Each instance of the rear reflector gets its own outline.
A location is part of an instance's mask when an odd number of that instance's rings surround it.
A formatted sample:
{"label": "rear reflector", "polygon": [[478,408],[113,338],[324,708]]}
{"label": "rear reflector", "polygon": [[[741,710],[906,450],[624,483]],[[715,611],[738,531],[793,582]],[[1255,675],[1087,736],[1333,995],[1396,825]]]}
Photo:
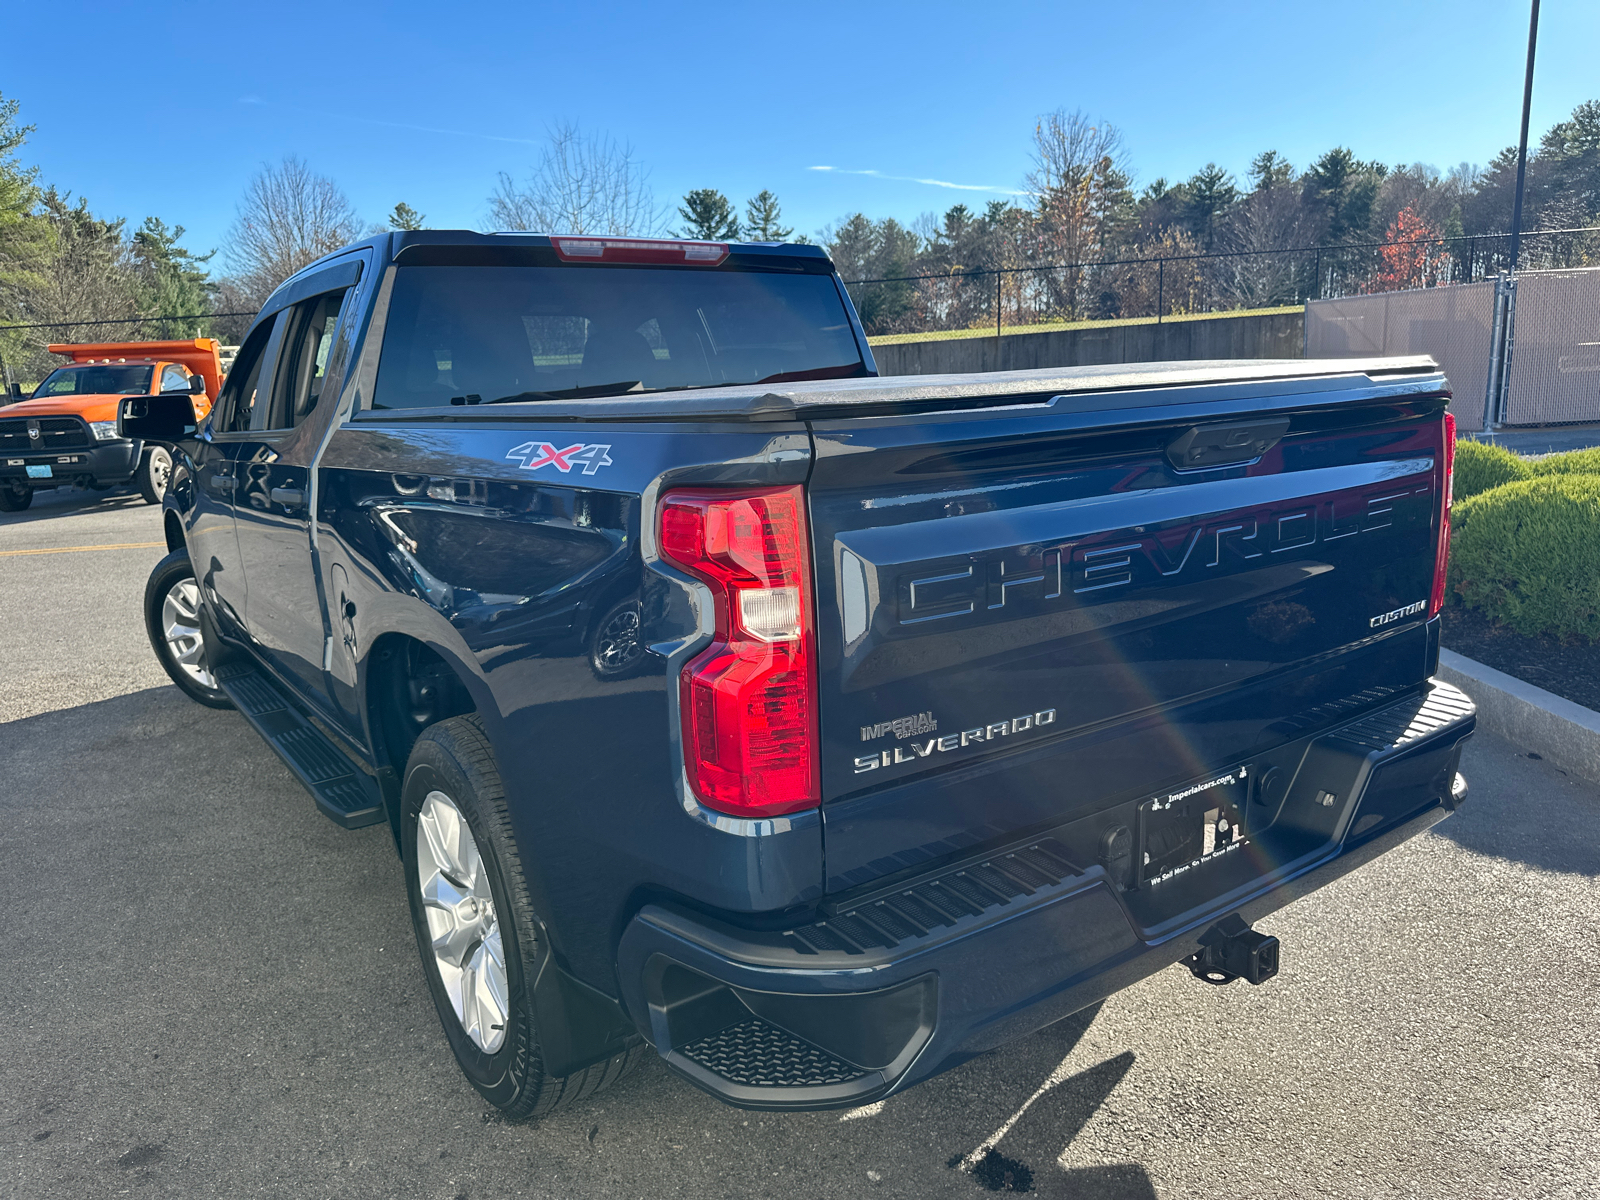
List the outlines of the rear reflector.
{"label": "rear reflector", "polygon": [[729,248],[726,244],[695,241],[655,240],[627,238],[552,237],[551,241],[559,258],[565,261],[607,262],[612,263],[717,265],[729,255]]}
{"label": "rear reflector", "polygon": [[697,798],[708,807],[741,817],[772,816],[817,806],[820,802],[817,763],[817,716],[808,527],[801,487],[757,491],[674,491],[664,497],[660,512],[660,547],[664,558],[709,585],[716,607],[714,643],[685,666],[680,678],[680,703],[686,773]]}
{"label": "rear reflector", "polygon": [[1433,584],[1428,613],[1430,618],[1438,615],[1444,604],[1446,588],[1450,534],[1450,518],[1453,499],[1453,472],[1456,436],[1456,419],[1448,412],[1443,415],[1443,429],[1441,507]]}

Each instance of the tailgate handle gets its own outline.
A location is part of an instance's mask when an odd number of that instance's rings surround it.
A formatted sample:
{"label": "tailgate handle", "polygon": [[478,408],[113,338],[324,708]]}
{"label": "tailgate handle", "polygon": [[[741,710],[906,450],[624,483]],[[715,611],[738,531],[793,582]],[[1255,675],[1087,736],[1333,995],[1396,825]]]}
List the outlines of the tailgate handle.
{"label": "tailgate handle", "polygon": [[1167,445],[1167,455],[1173,466],[1180,470],[1207,469],[1250,462],[1265,454],[1286,434],[1290,423],[1288,417],[1279,419],[1221,423],[1190,427]]}

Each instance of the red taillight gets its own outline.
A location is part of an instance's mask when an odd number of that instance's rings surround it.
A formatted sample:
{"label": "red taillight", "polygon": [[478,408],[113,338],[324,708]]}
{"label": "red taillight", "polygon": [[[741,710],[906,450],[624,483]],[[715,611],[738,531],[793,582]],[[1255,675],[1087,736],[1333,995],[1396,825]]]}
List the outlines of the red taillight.
{"label": "red taillight", "polygon": [[680,680],[680,702],[686,770],[697,798],[708,807],[740,817],[771,816],[817,806],[820,802],[817,763],[817,724],[808,528],[802,487],[759,491],[674,491],[663,498],[660,514],[660,550],[666,559],[708,584],[716,601],[715,641],[684,668]]}
{"label": "red taillight", "polygon": [[722,262],[729,254],[728,244],[696,241],[585,237],[552,237],[551,241],[559,259],[570,262],[592,262],[713,266]]}
{"label": "red taillight", "polygon": [[1443,445],[1442,458],[1443,472],[1439,529],[1433,583],[1429,609],[1429,618],[1437,616],[1442,609],[1445,597],[1450,536],[1450,515],[1453,498],[1453,471],[1456,436],[1456,419],[1448,412],[1443,415]]}

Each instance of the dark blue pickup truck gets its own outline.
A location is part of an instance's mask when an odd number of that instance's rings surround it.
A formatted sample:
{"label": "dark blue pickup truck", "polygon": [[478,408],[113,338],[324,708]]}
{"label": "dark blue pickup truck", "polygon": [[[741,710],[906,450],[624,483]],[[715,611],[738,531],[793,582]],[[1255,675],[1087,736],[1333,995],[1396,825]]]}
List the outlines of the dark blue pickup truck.
{"label": "dark blue pickup truck", "polygon": [[200,703],[238,709],[340,825],[388,824],[401,857],[424,973],[461,1068],[486,1099],[512,1116],[537,1115],[616,1079],[650,1047],[697,1087],[746,1108],[800,1109],[865,1104],[1067,1015],[1178,961],[1212,984],[1271,977],[1279,945],[1251,923],[1438,822],[1465,798],[1456,763],[1475,720],[1467,697],[1436,679],[1454,441],[1446,382],[1429,359],[1184,363],[882,379],[833,265],[814,247],[423,231],[382,235],[318,261],[280,286],[255,323],[206,421],[179,395],[124,400],[122,432],[175,447],[163,559],[150,580],[145,613],[154,648],[176,683]]}

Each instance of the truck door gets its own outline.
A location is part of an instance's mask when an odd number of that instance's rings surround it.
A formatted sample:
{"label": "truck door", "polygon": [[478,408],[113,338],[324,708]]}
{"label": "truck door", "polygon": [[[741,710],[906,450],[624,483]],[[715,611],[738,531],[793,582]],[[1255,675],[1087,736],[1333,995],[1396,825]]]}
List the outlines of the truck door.
{"label": "truck door", "polygon": [[310,533],[311,472],[336,395],[324,387],[341,312],[351,294],[360,263],[348,263],[308,278],[298,290],[304,298],[283,311],[281,345],[269,398],[238,455],[235,507],[238,534],[250,582],[246,621],[254,641],[281,678],[300,689],[311,702],[326,708],[323,674],[327,628]]}
{"label": "truck door", "polygon": [[246,340],[195,444],[195,499],[187,539],[195,574],[213,607],[226,623],[243,630],[247,603],[247,579],[235,525],[234,509],[237,461],[241,448],[254,437],[250,430],[265,390],[260,381],[271,380],[280,337],[280,320],[274,318],[259,322]]}

